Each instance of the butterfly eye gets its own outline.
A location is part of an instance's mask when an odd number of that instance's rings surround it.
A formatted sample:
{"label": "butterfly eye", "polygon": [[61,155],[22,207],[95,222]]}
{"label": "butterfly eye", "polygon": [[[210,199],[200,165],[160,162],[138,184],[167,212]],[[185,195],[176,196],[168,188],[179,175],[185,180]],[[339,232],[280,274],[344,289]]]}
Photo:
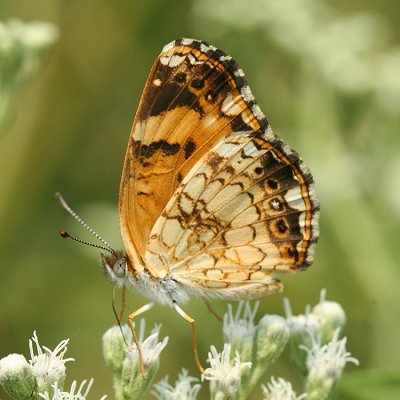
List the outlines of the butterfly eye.
{"label": "butterfly eye", "polygon": [[127,270],[127,260],[124,258],[118,258],[113,265],[112,270],[113,268],[113,271],[117,277],[122,278],[126,276]]}

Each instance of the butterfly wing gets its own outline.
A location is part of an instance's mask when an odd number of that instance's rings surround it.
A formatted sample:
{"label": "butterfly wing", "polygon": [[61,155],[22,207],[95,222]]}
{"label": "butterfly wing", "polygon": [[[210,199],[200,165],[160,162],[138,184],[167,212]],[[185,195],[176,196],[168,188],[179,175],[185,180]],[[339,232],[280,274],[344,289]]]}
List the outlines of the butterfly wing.
{"label": "butterfly wing", "polygon": [[[234,131],[248,130],[262,133],[267,126],[267,121],[255,103],[247,85],[242,71],[234,60],[223,52],[204,42],[190,39],[179,39],[167,45],[156,60],[148,78],[133,125],[126,154],[119,195],[119,212],[121,231],[126,251],[136,269],[143,269],[145,264],[144,255],[151,231],[154,225],[174,193],[194,166],[205,155],[222,139],[227,137]],[[159,276],[166,272],[150,267],[150,272],[155,276]]]}
{"label": "butterfly wing", "polygon": [[153,228],[145,261],[154,268],[162,271],[168,266],[170,275],[187,287],[202,288],[222,296],[234,297],[245,291],[252,297],[267,291],[280,290],[280,285],[276,279],[277,275],[304,269],[312,262],[314,245],[318,236],[318,206],[310,173],[300,158],[268,130],[262,135],[252,132],[235,132],[229,137],[222,140],[206,155],[196,165],[180,186]]}
{"label": "butterfly wing", "polygon": [[[314,246],[318,237],[318,206],[311,174],[298,155],[272,133],[270,128],[266,129],[266,119],[256,104],[239,68],[235,63],[236,71],[225,68],[233,81],[232,88],[235,92],[228,113],[236,112],[243,122],[230,123],[230,134],[221,138],[199,159],[184,178],[153,227],[148,243],[144,262],[154,276],[164,277],[167,273],[186,287],[203,294],[222,296],[229,298],[256,297],[282,288],[277,275],[305,269],[312,262]],[[219,103],[219,114],[224,116],[224,102]]]}

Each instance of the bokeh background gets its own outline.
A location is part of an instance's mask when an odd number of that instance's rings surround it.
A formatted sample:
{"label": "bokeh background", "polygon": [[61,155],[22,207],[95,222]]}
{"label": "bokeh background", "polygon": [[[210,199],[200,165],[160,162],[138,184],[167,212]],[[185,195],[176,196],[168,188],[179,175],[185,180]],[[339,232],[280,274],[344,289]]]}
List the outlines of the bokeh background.
{"label": "bokeh background", "polygon": [[[58,232],[62,227],[83,239],[94,240],[61,209],[54,199],[54,192],[61,191],[77,212],[115,247],[121,246],[117,214],[118,189],[128,136],[142,90],[152,63],[164,44],[183,36],[203,39],[223,49],[239,61],[245,72],[253,92],[275,131],[300,153],[313,172],[321,205],[321,237],[314,264],[306,273],[285,279],[285,293],[262,300],[259,313],[283,313],[282,298],[287,295],[295,312],[302,312],[306,304],[316,304],[321,288],[327,288],[328,298],[341,303],[347,314],[348,350],[361,361],[360,367],[347,366],[340,399],[399,398],[400,354],[399,336],[400,328],[400,227],[400,46],[400,3],[395,0],[331,0],[235,0],[112,2],[105,0],[64,1],[60,0],[2,0],[0,4],[0,22],[15,18],[26,22],[38,20],[54,23],[59,31],[58,41],[42,55],[40,68],[22,85],[11,85],[14,91],[7,99],[7,123],[0,128],[0,357],[15,352],[28,355],[28,339],[36,329],[41,343],[51,348],[64,338],[71,338],[68,355],[78,360],[68,366],[68,384],[74,379],[96,378],[90,398],[108,394],[112,399],[111,378],[102,360],[101,336],[114,320],[111,308],[111,286],[103,277],[98,264],[99,251],[59,239]],[[162,334],[171,338],[162,356],[158,380],[168,373],[173,382],[182,367],[197,375],[192,355],[189,325],[172,310],[158,306],[146,315],[148,327],[162,322]],[[204,361],[210,344],[221,348],[222,340],[218,323],[199,300],[192,300],[184,309],[198,320],[200,354]],[[284,358],[269,372],[299,383],[294,370]],[[127,302],[132,311],[146,301],[132,292]],[[226,308],[225,302],[214,302],[215,308],[222,314]],[[6,82],[2,82],[0,95],[4,104]],[[203,388],[201,398],[207,399],[207,390]]]}

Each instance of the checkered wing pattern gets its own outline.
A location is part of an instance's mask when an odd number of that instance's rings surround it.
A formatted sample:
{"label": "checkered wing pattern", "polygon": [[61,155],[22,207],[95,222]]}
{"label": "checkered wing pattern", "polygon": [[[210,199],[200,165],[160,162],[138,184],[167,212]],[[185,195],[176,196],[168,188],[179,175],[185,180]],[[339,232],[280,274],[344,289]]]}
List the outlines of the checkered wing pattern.
{"label": "checkered wing pattern", "polygon": [[145,268],[157,279],[168,275],[192,290],[234,298],[241,296],[253,297],[277,290],[281,287],[275,275],[305,268],[312,260],[312,248],[317,239],[317,222],[318,208],[310,173],[296,153],[273,134],[265,117],[256,103],[239,66],[231,57],[207,43],[190,39],[181,39],[167,45],[155,62],[147,82],[129,142],[120,191],[120,218],[122,234],[127,252],[136,269]]}

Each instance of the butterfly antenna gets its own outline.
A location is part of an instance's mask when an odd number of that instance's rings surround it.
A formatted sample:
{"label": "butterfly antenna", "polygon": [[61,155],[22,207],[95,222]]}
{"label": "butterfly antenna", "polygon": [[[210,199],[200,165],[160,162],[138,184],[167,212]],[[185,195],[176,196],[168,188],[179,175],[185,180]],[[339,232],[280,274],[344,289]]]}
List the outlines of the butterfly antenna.
{"label": "butterfly antenna", "polygon": [[63,238],[68,238],[80,243],[93,247],[99,248],[107,251],[111,253],[111,254],[115,254],[115,251],[107,241],[106,241],[98,234],[74,212],[64,199],[60,193],[56,191],[55,196],[59,202],[62,207],[77,221],[94,236],[106,246],[101,246],[78,239],[72,236],[65,231],[61,231],[60,234]]}
{"label": "butterfly antenna", "polygon": [[114,254],[115,252],[108,248],[104,246],[99,245],[92,243],[76,238],[72,236],[67,232],[63,230],[60,231],[60,236],[64,238],[67,238],[77,242],[83,244],[93,247],[105,250]]}

